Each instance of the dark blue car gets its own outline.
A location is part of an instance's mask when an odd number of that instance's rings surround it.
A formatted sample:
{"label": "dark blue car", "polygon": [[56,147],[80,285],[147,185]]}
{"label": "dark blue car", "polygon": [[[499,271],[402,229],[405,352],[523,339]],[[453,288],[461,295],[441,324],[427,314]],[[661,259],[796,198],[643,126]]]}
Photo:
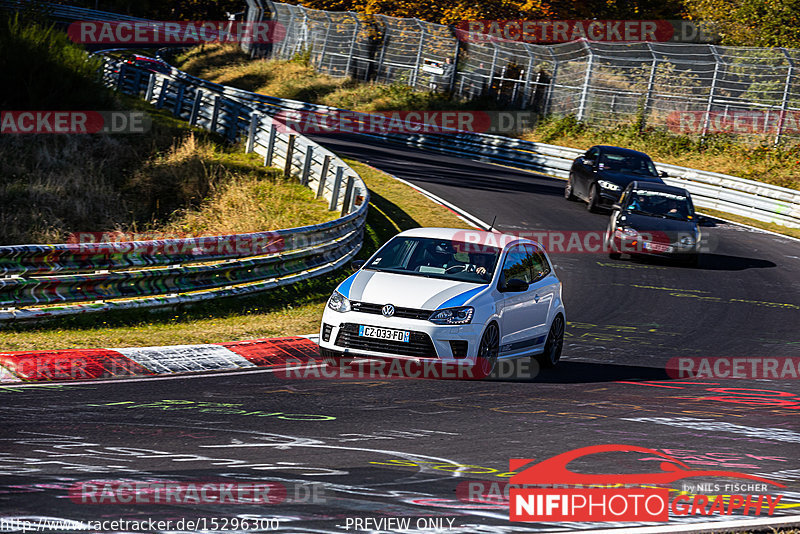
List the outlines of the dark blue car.
{"label": "dark blue car", "polygon": [[568,181],[565,187],[565,198],[569,200],[586,200],[588,210],[595,213],[600,207],[608,208],[618,201],[623,190],[633,181],[662,183],[661,178],[666,173],[659,173],[650,157],[642,152],[618,147],[600,145],[592,147],[582,156],[575,159],[571,167]]}

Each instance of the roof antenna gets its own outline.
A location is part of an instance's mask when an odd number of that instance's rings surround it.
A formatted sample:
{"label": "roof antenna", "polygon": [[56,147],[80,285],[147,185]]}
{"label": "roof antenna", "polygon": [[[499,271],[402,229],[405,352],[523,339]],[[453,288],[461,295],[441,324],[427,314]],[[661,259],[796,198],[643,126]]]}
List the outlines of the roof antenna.
{"label": "roof antenna", "polygon": [[497,216],[495,215],[493,220],[487,232],[492,232],[496,221]]}

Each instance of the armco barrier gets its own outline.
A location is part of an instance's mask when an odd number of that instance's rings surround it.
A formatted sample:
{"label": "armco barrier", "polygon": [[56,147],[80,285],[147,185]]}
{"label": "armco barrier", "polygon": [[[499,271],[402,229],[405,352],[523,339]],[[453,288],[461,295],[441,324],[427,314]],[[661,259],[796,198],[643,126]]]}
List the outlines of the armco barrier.
{"label": "armco barrier", "polygon": [[246,151],[263,155],[265,165],[279,166],[287,176],[296,177],[342,216],[334,220],[311,226],[247,234],[150,241],[9,246],[0,246],[0,304],[0,321],[32,319],[119,309],[164,307],[224,297],[251,294],[324,274],[344,265],[361,249],[369,195],[361,178],[337,156],[300,134],[278,127],[257,102],[239,99],[222,89],[181,78],[180,73],[169,75],[142,70],[112,57],[104,56],[103,83],[127,94],[143,96],[157,107],[171,109],[174,115],[231,139],[246,138]]}

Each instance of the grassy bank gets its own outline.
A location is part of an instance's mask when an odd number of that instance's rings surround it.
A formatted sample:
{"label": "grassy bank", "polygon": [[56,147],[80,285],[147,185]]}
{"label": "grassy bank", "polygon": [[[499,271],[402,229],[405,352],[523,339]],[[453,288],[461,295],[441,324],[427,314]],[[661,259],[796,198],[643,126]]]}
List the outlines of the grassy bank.
{"label": "grassy bank", "polygon": [[[333,288],[350,274],[343,270],[328,276],[246,298],[222,300],[185,309],[149,312],[143,311],[107,314],[89,317],[74,317],[37,325],[11,325],[0,330],[0,350],[27,350],[165,345],[218,342],[312,333],[318,330],[323,307]],[[348,160],[349,164],[363,177],[372,193],[364,246],[358,257],[366,258],[379,246],[401,230],[422,226],[469,227],[448,209],[434,203],[413,189],[366,165]]]}
{"label": "grassy bank", "polygon": [[153,120],[150,131],[135,134],[37,135],[0,135],[0,245],[65,242],[74,233],[91,232],[215,234],[267,230],[311,224],[332,219],[323,202],[315,201],[311,192],[298,184],[284,181],[279,170],[264,168],[259,157],[244,154],[242,146],[231,146],[218,136],[192,127],[165,111],[159,111],[137,99],[115,93],[99,83],[100,60],[89,57],[62,32],[23,15],[0,20],[0,69],[11,82],[0,95],[0,109],[121,111],[145,113]]}

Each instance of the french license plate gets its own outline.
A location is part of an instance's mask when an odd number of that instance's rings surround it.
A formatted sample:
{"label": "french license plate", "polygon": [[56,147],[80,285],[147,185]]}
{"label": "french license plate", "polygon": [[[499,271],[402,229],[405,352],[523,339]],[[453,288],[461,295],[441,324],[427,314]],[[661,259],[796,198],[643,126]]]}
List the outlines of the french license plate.
{"label": "french license plate", "polygon": [[410,332],[399,330],[374,327],[359,325],[359,336],[393,341],[405,342],[409,342],[409,338]]}
{"label": "french license plate", "polygon": [[669,253],[673,251],[673,247],[657,243],[648,242],[644,242],[643,245],[645,249],[652,250],[658,252]]}

